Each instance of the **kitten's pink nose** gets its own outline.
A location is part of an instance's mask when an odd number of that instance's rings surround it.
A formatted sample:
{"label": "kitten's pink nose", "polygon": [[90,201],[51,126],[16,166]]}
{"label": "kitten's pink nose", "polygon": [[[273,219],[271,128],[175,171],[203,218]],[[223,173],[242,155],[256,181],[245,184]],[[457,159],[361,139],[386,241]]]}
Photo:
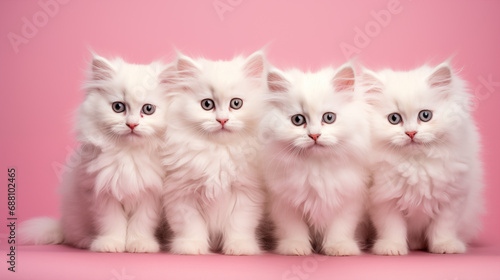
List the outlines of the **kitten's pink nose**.
{"label": "kitten's pink nose", "polygon": [[405,132],[412,140],[417,132],[416,131],[412,131],[410,132]]}
{"label": "kitten's pink nose", "polygon": [[311,138],[316,142],[318,138],[319,138],[321,134],[310,134],[309,137]]}
{"label": "kitten's pink nose", "polygon": [[228,119],[216,119],[223,127],[225,123],[228,122]]}
{"label": "kitten's pink nose", "polygon": [[132,130],[140,124],[135,123],[129,124],[131,123],[127,123],[127,126]]}

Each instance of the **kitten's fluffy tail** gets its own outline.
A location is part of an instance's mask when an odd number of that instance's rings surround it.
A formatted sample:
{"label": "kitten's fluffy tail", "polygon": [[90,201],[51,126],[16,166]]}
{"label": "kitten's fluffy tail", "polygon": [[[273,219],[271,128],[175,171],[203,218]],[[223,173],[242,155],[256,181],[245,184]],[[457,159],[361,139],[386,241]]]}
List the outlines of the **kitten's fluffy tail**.
{"label": "kitten's fluffy tail", "polygon": [[45,217],[40,217],[23,222],[20,227],[20,240],[21,244],[28,245],[60,244],[64,241],[63,230],[60,221],[51,218]]}

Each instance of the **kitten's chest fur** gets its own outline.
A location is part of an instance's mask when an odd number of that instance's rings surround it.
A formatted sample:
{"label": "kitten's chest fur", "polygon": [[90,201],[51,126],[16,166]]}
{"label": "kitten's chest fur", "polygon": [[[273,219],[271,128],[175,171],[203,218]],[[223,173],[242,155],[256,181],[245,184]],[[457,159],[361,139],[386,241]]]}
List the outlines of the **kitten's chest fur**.
{"label": "kitten's chest fur", "polygon": [[147,190],[160,191],[162,186],[163,172],[161,165],[161,159],[158,154],[145,149],[114,149],[104,150],[98,153],[93,160],[90,161],[87,166],[87,171],[95,176],[95,189],[96,193],[105,192],[110,194],[120,201],[125,198],[139,195],[142,192]]}
{"label": "kitten's chest fur", "polygon": [[386,183],[387,188],[384,188],[386,198],[396,197],[398,207],[405,213],[409,215],[415,212],[421,211],[431,216],[439,211],[439,205],[443,203],[448,203],[462,193],[460,181],[464,173],[468,170],[469,166],[465,163],[455,160],[448,160],[420,157],[412,157],[387,164],[384,173],[377,174],[381,176]]}
{"label": "kitten's chest fur", "polygon": [[272,187],[275,194],[302,211],[307,217],[310,223],[314,225],[320,225],[331,218],[332,213],[341,209],[342,205],[353,198],[359,199],[365,195],[365,191],[367,172],[362,168],[355,167],[348,163],[344,166],[336,165],[325,159],[324,161],[316,162],[311,162],[305,161],[295,165],[293,168],[282,166],[280,172],[281,174],[273,179]]}
{"label": "kitten's chest fur", "polygon": [[167,190],[179,193],[199,195],[203,199],[211,200],[224,193],[230,192],[236,188],[255,186],[256,174],[255,159],[256,153],[254,140],[249,140],[241,143],[224,145],[215,143],[206,142],[193,139],[184,143],[168,141],[168,145],[172,148],[165,155],[163,162],[167,170],[167,182],[166,186]]}

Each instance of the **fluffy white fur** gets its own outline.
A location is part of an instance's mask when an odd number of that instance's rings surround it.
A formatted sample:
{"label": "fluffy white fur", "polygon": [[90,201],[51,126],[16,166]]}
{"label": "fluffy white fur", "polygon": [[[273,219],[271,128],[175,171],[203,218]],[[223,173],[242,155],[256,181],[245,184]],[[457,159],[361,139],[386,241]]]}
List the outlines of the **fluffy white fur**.
{"label": "fluffy white fur", "polygon": [[[469,109],[469,97],[463,81],[453,72],[448,64],[444,63],[434,68],[426,66],[407,72],[401,72],[386,70],[376,73],[366,70],[363,77],[366,93],[373,108],[371,115],[373,143],[373,185],[370,191],[370,214],[377,231],[377,239],[373,248],[374,253],[384,255],[403,255],[408,253],[408,249],[426,249],[434,253],[462,253],[466,251],[466,244],[479,228],[479,214],[482,208],[481,190],[482,186],[482,175],[479,157],[479,137]],[[400,113],[403,122],[393,125],[387,120],[390,113]],[[433,117],[426,122],[419,119],[419,113],[423,110],[431,110]],[[413,139],[405,132],[416,132]]]}
{"label": "fluffy white fur", "polygon": [[[329,255],[356,255],[361,253],[356,235],[356,231],[365,213],[365,202],[368,179],[368,171],[364,158],[369,150],[369,126],[366,107],[363,97],[355,88],[355,71],[349,63],[336,70],[327,68],[315,73],[304,73],[298,70],[283,72],[276,69],[271,70],[268,76],[269,91],[268,98],[272,105],[262,123],[263,128],[261,137],[267,141],[262,156],[266,181],[270,194],[270,216],[276,227],[277,252],[286,255],[306,255],[311,253],[313,249],[311,243],[319,244],[321,253]],[[291,120],[296,113],[305,116],[306,123],[299,126],[294,125]],[[322,116],[328,112],[336,113],[336,120],[330,124],[323,121]],[[310,135],[320,134],[316,142]]]}
{"label": "fluffy white fur", "polygon": [[[163,83],[172,97],[168,120],[168,133],[166,137],[166,143],[169,148],[165,153],[163,162],[167,172],[164,197],[164,207],[167,219],[173,232],[173,238],[170,251],[176,254],[208,254],[211,249],[221,249],[224,254],[239,255],[252,255],[260,252],[256,230],[262,215],[264,198],[262,185],[259,179],[256,157],[258,148],[257,133],[258,123],[262,114],[262,98],[265,88],[266,63],[264,56],[260,51],[247,58],[237,57],[230,61],[213,61],[202,59],[195,60],[180,54],[171,72],[170,78]],[[206,99],[211,99],[216,106],[209,110],[202,109],[201,102]],[[244,104],[238,109],[230,108],[230,102],[235,98],[240,98]],[[225,124],[216,120],[226,120]]]}
{"label": "fluffy white fur", "polygon": [[[98,56],[94,56],[90,66],[88,78],[85,84],[86,96],[78,111],[76,130],[81,145],[77,151],[77,161],[69,166],[64,176],[61,188],[62,195],[61,220],[57,222],[46,218],[35,219],[24,223],[23,232],[25,243],[43,244],[63,243],[100,252],[157,252],[161,248],[155,237],[161,215],[161,204],[160,199],[164,173],[161,162],[160,151],[166,128],[165,117],[167,106],[166,96],[159,87],[159,76],[164,67],[159,63],[144,65],[129,64],[120,59],[110,61]],[[153,104],[157,110],[152,114],[147,114],[142,111],[144,104]],[[112,108],[114,102],[123,102],[126,111],[117,113]],[[126,124],[138,125],[132,129]]]}

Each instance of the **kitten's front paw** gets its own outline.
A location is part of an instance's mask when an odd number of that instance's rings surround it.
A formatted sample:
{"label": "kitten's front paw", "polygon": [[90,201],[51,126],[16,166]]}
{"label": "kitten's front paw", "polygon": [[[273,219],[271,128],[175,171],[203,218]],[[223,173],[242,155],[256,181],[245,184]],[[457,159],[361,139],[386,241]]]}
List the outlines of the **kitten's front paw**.
{"label": "kitten's front paw", "polygon": [[309,240],[302,241],[300,240],[280,240],[276,249],[277,254],[288,255],[294,255],[299,256],[310,255],[312,252],[312,248],[310,243]]}
{"label": "kitten's front paw", "polygon": [[91,243],[90,249],[91,251],[98,252],[120,253],[125,251],[125,240],[121,240],[121,239],[109,236],[100,236]]}
{"label": "kitten's front paw", "polygon": [[466,245],[461,241],[457,239],[446,239],[448,240],[444,240],[435,242],[429,246],[429,251],[433,253],[440,254],[450,254],[465,253],[466,251]]}
{"label": "kitten's front paw", "polygon": [[346,240],[344,241],[337,242],[330,244],[328,244],[324,246],[323,251],[326,255],[335,256],[345,256],[360,255],[361,251],[357,243],[353,240]]}
{"label": "kitten's front paw", "polygon": [[225,242],[223,247],[222,252],[227,255],[256,255],[261,253],[260,247],[259,246],[256,240],[250,239],[241,239],[239,240],[233,240],[226,242]]}
{"label": "kitten's front paw", "polygon": [[160,246],[158,242],[154,239],[148,238],[141,238],[143,239],[139,239],[127,240],[126,249],[127,252],[136,253],[152,253],[159,252],[160,250]]}
{"label": "kitten's front paw", "polygon": [[404,255],[408,254],[408,250],[407,245],[406,243],[392,241],[390,240],[378,240],[375,244],[372,249],[373,253],[379,255]]}
{"label": "kitten's front paw", "polygon": [[209,246],[208,241],[204,240],[192,239],[174,239],[171,244],[170,252],[173,254],[186,255],[201,255],[210,254],[210,250]]}

